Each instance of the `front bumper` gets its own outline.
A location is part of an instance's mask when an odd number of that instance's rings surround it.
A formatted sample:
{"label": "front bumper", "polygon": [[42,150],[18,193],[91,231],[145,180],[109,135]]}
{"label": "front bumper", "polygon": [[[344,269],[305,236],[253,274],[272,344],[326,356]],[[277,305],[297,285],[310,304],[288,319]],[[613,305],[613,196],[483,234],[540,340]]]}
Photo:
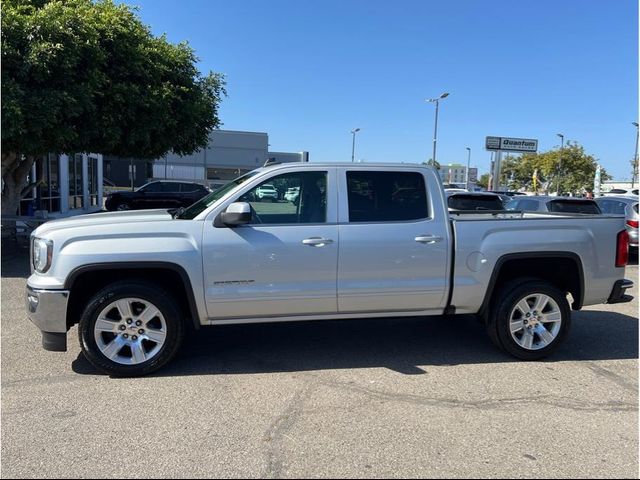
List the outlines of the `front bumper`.
{"label": "front bumper", "polygon": [[69,295],[69,291],[65,290],[50,290],[34,289],[27,285],[25,302],[29,318],[42,332],[43,349],[51,351],[66,351],[66,333],[68,329],[66,320]]}
{"label": "front bumper", "polygon": [[614,282],[614,286],[610,295],[607,301],[608,304],[623,303],[630,302],[634,298],[630,295],[626,295],[625,292],[627,289],[635,287],[633,281],[625,279]]}

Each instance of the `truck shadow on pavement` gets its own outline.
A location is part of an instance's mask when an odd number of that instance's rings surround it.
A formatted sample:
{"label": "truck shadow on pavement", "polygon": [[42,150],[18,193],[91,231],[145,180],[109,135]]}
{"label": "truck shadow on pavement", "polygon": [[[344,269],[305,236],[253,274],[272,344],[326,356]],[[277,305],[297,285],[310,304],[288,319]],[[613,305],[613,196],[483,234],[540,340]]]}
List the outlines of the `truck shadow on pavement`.
{"label": "truck shadow on pavement", "polygon": [[[501,352],[492,345],[482,326],[471,316],[453,317],[407,318],[239,325],[204,328],[187,338],[177,358],[152,376],[224,375],[315,371],[332,369],[385,368],[407,375],[425,374],[428,366],[513,362],[517,360]],[[565,344],[545,362],[638,359],[638,319],[621,313],[586,311],[574,313],[572,329]],[[77,373],[93,375],[99,373],[80,355],[73,363],[73,370]]]}

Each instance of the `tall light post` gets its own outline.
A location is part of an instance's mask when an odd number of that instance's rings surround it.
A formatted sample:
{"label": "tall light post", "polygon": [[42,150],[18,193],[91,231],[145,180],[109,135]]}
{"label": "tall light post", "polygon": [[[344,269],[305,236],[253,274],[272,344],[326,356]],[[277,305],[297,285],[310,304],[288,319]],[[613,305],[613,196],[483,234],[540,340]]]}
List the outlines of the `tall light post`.
{"label": "tall light post", "polygon": [[561,194],[561,190],[560,186],[562,177],[562,159],[564,144],[564,135],[559,133],[556,135],[561,138],[561,145],[559,161],[558,173],[557,188],[557,192],[560,197]]}
{"label": "tall light post", "polygon": [[466,149],[468,152],[468,158],[466,174],[466,186],[467,192],[469,189],[469,175],[470,163],[471,153],[471,149],[470,147],[466,147]]}
{"label": "tall light post", "polygon": [[632,123],[636,128],[636,136],[635,151],[633,163],[632,178],[631,187],[633,190],[635,178],[638,172],[638,144],[640,129],[639,131],[639,126],[638,122],[632,122]]}
{"label": "tall light post", "polygon": [[356,128],[352,130],[351,129],[352,136],[353,134],[352,150],[352,154],[351,159],[352,163],[354,162],[355,154],[355,141],[356,133],[360,131],[360,128]]}
{"label": "tall light post", "polygon": [[438,117],[439,105],[439,101],[450,95],[446,92],[441,94],[438,98],[432,99],[425,99],[426,103],[427,102],[436,104],[435,116],[434,128],[433,147],[433,151],[432,160],[434,167],[436,164],[436,153],[437,133]]}

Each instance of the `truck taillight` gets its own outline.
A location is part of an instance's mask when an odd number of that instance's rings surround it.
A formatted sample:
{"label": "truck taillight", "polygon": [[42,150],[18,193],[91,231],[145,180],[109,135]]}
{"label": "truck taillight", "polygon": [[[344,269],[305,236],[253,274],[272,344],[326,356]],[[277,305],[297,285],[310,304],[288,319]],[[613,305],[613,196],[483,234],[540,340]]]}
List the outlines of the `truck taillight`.
{"label": "truck taillight", "polygon": [[633,228],[638,228],[639,226],[639,221],[637,220],[627,220],[626,223],[629,226]]}
{"label": "truck taillight", "polygon": [[624,231],[619,232],[617,236],[616,260],[615,267],[625,267],[628,262],[629,236],[626,230],[622,230]]}

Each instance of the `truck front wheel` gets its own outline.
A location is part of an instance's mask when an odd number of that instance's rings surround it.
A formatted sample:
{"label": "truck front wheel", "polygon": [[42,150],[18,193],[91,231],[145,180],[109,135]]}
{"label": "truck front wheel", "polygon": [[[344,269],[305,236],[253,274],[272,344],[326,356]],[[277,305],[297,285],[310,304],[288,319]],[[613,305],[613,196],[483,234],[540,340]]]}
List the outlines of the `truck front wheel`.
{"label": "truck front wheel", "polygon": [[491,312],[487,326],[489,335],[496,344],[510,354],[520,359],[527,360],[536,360],[544,358],[553,352],[565,338],[570,328],[571,316],[566,294],[549,283],[542,281],[528,281],[516,285],[511,288],[504,288],[498,294],[494,307]]}
{"label": "truck front wheel", "polygon": [[80,320],[79,329],[80,345],[87,360],[98,369],[110,375],[121,377],[129,377],[146,375],[160,368],[172,359],[178,351],[184,335],[184,326],[179,307],[171,295],[152,284],[140,281],[124,281],[111,284],[94,295],[86,307]]}

